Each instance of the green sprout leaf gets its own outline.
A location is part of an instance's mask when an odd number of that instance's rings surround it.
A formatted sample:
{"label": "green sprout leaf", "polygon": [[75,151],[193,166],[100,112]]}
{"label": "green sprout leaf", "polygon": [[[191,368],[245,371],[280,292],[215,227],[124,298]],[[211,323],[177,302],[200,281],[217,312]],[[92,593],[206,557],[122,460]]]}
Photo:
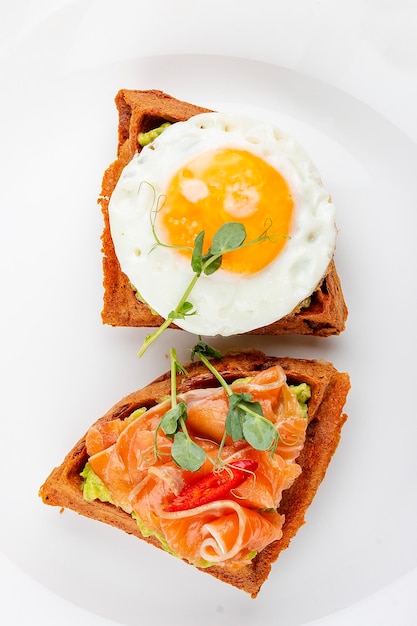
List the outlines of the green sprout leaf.
{"label": "green sprout leaf", "polygon": [[186,418],[186,406],[185,402],[180,402],[165,413],[163,417],[160,422],[160,426],[166,435],[171,435],[175,434],[178,428],[179,421],[182,419],[185,420]]}
{"label": "green sprout leaf", "polygon": [[273,424],[263,417],[256,418],[251,415],[247,415],[242,427],[244,438],[252,447],[258,450],[267,450],[271,448],[277,437],[277,431]]}
{"label": "green sprout leaf", "polygon": [[214,348],[210,346],[202,340],[200,335],[198,343],[194,347],[191,352],[191,360],[194,361],[196,355],[203,355],[207,358],[222,358],[222,354]]}
{"label": "green sprout leaf", "polygon": [[203,270],[206,275],[211,275],[221,267],[223,254],[238,249],[243,243],[246,238],[246,230],[243,224],[234,222],[229,222],[222,225],[216,232],[213,237],[211,245],[207,253],[203,257]]}
{"label": "green sprout leaf", "polygon": [[194,248],[192,254],[191,262],[191,266],[194,272],[199,276],[200,276],[203,270],[203,253],[202,251],[204,239],[204,231],[201,231],[196,237],[194,243]]}
{"label": "green sprout leaf", "polygon": [[227,222],[222,225],[213,236],[211,245],[208,252],[209,256],[221,255],[227,252],[238,249],[243,243],[246,238],[246,230],[243,224],[236,222]]}
{"label": "green sprout leaf", "polygon": [[203,464],[206,458],[206,454],[204,450],[194,442],[191,439],[185,432],[180,431],[175,434],[171,452],[172,457],[177,464],[185,470],[194,471],[198,471]]}
{"label": "green sprout leaf", "polygon": [[213,256],[209,254],[206,254],[203,259],[204,262],[203,267],[204,274],[208,276],[214,273],[221,267],[222,263],[222,255],[217,256]]}
{"label": "green sprout leaf", "polygon": [[174,310],[169,313],[168,319],[172,320],[179,319],[184,319],[186,316],[195,315],[197,311],[195,309],[191,302],[185,301],[181,306]]}
{"label": "green sprout leaf", "polygon": [[251,394],[245,393],[234,393],[229,396],[229,410],[226,419],[225,425],[227,434],[231,436],[234,442],[244,438],[243,429],[242,427],[247,415],[245,408],[250,402],[252,397]]}
{"label": "green sprout leaf", "polygon": [[226,433],[231,436],[234,442],[240,440],[244,438],[243,434],[241,416],[239,409],[235,408],[230,408],[227,414],[225,423]]}
{"label": "green sprout leaf", "polygon": [[[240,408],[237,406],[245,404],[249,406],[249,402],[251,404],[252,396],[250,393],[245,392],[241,393],[233,393],[229,398],[229,403],[231,408]],[[261,411],[259,403],[256,403],[259,407]],[[254,407],[255,403],[252,403]]]}

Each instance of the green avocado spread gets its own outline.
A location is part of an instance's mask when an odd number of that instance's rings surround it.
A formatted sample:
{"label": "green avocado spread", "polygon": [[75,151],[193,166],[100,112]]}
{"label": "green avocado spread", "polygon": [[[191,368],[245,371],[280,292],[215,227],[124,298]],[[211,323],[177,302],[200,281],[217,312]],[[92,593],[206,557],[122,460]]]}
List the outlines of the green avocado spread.
{"label": "green avocado spread", "polygon": [[307,418],[308,412],[308,401],[311,396],[311,390],[310,386],[306,383],[301,383],[297,385],[289,385],[290,390],[296,395],[299,404],[304,417]]}
{"label": "green avocado spread", "polygon": [[149,144],[161,134],[165,129],[171,125],[171,122],[166,122],[159,126],[145,133],[138,133],[138,142],[141,147],[143,147]]}

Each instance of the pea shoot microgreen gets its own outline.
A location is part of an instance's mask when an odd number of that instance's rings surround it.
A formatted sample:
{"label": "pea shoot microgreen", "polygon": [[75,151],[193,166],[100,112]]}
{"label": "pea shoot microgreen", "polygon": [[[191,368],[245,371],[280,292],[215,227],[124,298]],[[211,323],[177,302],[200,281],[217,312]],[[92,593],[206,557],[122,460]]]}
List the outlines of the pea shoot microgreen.
{"label": "pea shoot microgreen", "polygon": [[[177,305],[168,315],[165,321],[152,333],[147,335],[138,353],[139,358],[143,355],[149,347],[175,320],[183,319],[188,316],[197,314],[196,310],[188,299],[201,274],[211,275],[221,267],[223,255],[250,245],[272,238],[268,233],[271,224],[256,238],[246,243],[246,230],[243,224],[238,222],[225,222],[216,232],[213,237],[207,253],[203,253],[203,248],[205,232],[201,231],[195,238],[191,259],[191,265],[194,275]],[[159,241],[155,231],[156,245],[167,245]]]}
{"label": "pea shoot microgreen", "polygon": [[186,427],[187,415],[187,407],[185,401],[178,401],[177,386],[177,374],[181,373],[188,376],[188,372],[177,359],[175,348],[170,349],[171,371],[171,408],[163,415],[154,433],[154,452],[156,459],[160,454],[157,444],[157,437],[159,430],[172,439],[171,455],[177,466],[190,471],[198,471],[206,460],[212,461],[214,468],[226,467],[222,458],[222,452],[228,436],[234,441],[243,440],[256,450],[267,451],[273,456],[279,441],[287,445],[295,445],[298,441],[288,442],[283,441],[278,430],[273,423],[264,417],[260,403],[252,399],[252,394],[245,392],[235,392],[210,360],[223,358],[221,353],[204,342],[200,337],[198,342],[191,351],[191,361],[198,357],[216,379],[224,390],[228,398],[229,408],[226,417],[224,431],[215,459],[208,455],[191,437]]}
{"label": "pea shoot microgreen", "polygon": [[155,455],[158,456],[157,441],[157,435],[160,428],[167,436],[173,437],[173,441],[171,449],[171,455],[174,461],[181,467],[186,470],[195,471],[199,470],[206,458],[206,454],[204,450],[191,439],[186,426],[187,414],[187,410],[185,402],[177,402],[176,377],[178,372],[187,373],[177,358],[175,349],[171,348],[170,354],[171,364],[171,409],[168,410],[161,419],[155,432],[154,441]]}
{"label": "pea shoot microgreen", "polygon": [[201,339],[192,351],[192,360],[197,355],[207,368],[216,378],[227,394],[229,403],[229,409],[226,418],[224,435],[220,447],[220,453],[228,434],[234,441],[242,439],[258,450],[275,450],[279,439],[279,432],[271,422],[264,417],[260,403],[252,400],[251,393],[235,393],[220,373],[209,360],[210,357],[219,358],[220,354],[205,344]]}

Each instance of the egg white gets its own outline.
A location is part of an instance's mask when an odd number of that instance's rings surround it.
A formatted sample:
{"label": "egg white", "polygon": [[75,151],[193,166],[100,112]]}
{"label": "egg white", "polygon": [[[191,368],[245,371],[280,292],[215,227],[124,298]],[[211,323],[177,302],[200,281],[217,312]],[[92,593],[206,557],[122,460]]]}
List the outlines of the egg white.
{"label": "egg white", "polygon": [[[315,166],[303,148],[291,137],[269,123],[227,113],[206,113],[169,126],[153,143],[143,148],[124,169],[110,199],[109,212],[111,234],[121,268],[145,301],[164,318],[176,307],[194,274],[189,261],[174,249],[157,245],[152,227],[154,212],[172,177],[185,163],[202,152],[225,147],[247,150],[260,157],[278,170],[289,186],[294,202],[293,226],[290,237],[280,255],[264,269],[252,275],[239,276],[221,269],[209,276],[201,275],[188,299],[195,307],[197,314],[174,322],[180,327],[190,332],[207,336],[239,334],[270,324],[293,311],[320,283],[333,256],[336,241],[335,208]],[[259,234],[265,226],[260,223]]]}

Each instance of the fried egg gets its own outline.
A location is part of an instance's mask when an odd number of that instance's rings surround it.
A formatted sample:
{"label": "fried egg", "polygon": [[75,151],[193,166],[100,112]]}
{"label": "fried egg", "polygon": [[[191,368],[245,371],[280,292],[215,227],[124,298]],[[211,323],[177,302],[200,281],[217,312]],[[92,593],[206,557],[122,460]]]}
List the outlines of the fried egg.
{"label": "fried egg", "polygon": [[197,115],[184,122],[173,123],[149,145],[143,148],[124,169],[110,199],[109,212],[111,234],[121,268],[137,291],[153,310],[165,318],[177,308],[195,275],[190,263],[196,236],[204,230],[203,253],[207,253],[214,233],[226,222],[242,223],[247,233],[244,246],[223,254],[221,268],[209,275],[201,274],[185,299],[193,305],[193,314],[174,321],[186,331],[207,336],[240,334],[267,325],[292,312],[320,283],[333,256],[336,241],[335,208],[311,159],[297,141],[271,124],[234,114],[217,112]]}

